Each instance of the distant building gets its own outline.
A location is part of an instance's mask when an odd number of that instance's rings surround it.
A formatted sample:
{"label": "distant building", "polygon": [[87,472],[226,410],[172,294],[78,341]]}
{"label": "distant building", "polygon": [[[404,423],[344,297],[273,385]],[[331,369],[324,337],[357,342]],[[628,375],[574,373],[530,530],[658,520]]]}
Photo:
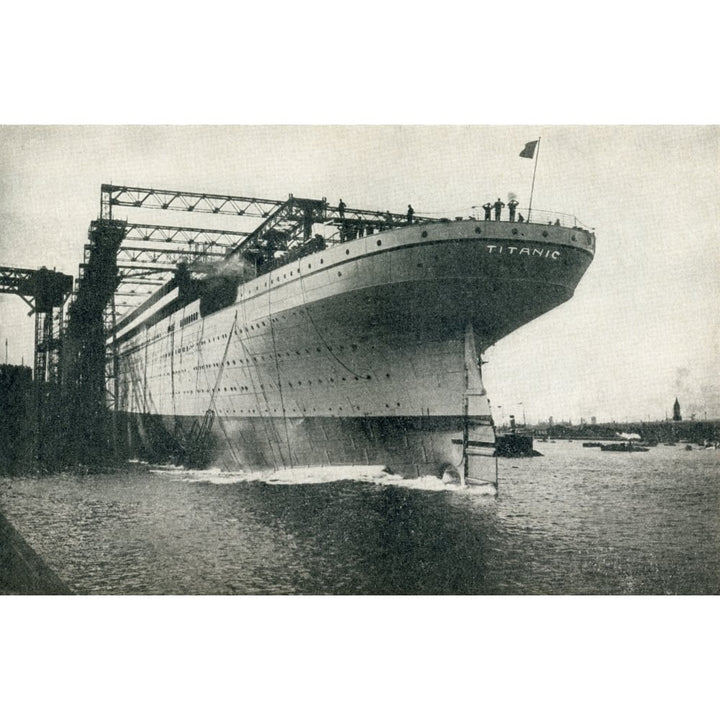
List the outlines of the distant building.
{"label": "distant building", "polygon": [[596,425],[596,416],[591,416],[591,417],[590,421],[591,425]]}
{"label": "distant building", "polygon": [[673,407],[673,421],[678,422],[682,420],[679,401],[676,397]]}
{"label": "distant building", "polygon": [[553,426],[553,416],[550,416],[548,422],[549,426]]}

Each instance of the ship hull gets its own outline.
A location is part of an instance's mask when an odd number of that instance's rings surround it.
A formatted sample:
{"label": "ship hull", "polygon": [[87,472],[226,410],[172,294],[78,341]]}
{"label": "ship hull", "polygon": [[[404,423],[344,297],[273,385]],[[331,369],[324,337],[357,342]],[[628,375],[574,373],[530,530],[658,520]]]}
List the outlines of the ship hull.
{"label": "ship hull", "polygon": [[[329,464],[378,464],[405,475],[437,473],[462,461],[462,434],[467,422],[468,363],[477,366],[477,355],[516,328],[569,299],[592,258],[594,238],[585,231],[528,224],[466,221],[406,227],[344,243],[232,286],[233,299],[222,309],[204,313],[201,300],[185,301],[176,289],[115,333],[117,410],[129,451],[176,455],[204,422],[209,461],[230,468],[290,467]],[[472,412],[489,418],[489,402],[483,398],[484,406]],[[472,352],[465,340],[471,327]]]}

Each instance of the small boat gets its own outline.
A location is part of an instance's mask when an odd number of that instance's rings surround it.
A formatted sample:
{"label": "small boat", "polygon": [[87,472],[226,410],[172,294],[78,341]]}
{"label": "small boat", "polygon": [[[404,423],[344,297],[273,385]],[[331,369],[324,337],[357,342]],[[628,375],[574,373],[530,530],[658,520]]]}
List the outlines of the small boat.
{"label": "small boat", "polygon": [[631,442],[620,442],[622,443],[601,444],[600,447],[602,451],[631,452],[649,452],[648,448],[636,445]]}

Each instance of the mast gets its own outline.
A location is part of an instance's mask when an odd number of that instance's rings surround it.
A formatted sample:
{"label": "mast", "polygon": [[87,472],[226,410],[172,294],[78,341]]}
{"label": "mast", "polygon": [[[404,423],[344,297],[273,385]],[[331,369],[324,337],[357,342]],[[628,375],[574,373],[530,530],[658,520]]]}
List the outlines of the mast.
{"label": "mast", "polygon": [[528,211],[528,222],[532,221],[531,220],[531,216],[532,200],[534,189],[536,171],[539,154],[540,144],[541,137],[539,137],[537,143],[535,155],[535,161],[532,181],[530,197]]}

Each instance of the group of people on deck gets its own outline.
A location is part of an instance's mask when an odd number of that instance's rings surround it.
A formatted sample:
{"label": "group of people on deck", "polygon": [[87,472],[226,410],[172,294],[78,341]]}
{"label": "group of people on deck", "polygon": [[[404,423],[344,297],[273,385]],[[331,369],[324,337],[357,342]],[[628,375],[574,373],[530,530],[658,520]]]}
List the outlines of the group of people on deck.
{"label": "group of people on deck", "polygon": [[[501,212],[505,205],[499,197],[495,203],[487,202],[482,206],[485,212],[484,219],[487,220],[492,220],[491,214],[494,209],[495,220],[497,221],[501,220]],[[509,201],[507,205],[509,213],[509,222],[516,222],[516,209],[519,203],[514,198]],[[525,219],[522,215],[518,213],[517,222],[525,222]]]}
{"label": "group of people on deck", "polygon": [[[340,219],[344,221],[346,205],[340,198],[337,208]],[[415,212],[411,205],[409,203],[406,215],[407,224],[409,225],[413,223],[414,212]],[[390,211],[386,211],[385,216],[386,221],[391,225],[395,222],[392,214]]]}
{"label": "group of people on deck", "polygon": [[[361,237],[366,234],[371,235],[376,231],[383,231],[401,225],[401,215],[391,213],[389,210],[382,214],[374,213],[377,219],[369,218],[364,218],[360,215],[353,216],[356,211],[350,211],[351,217],[346,219],[347,206],[341,197],[337,206],[337,216],[340,221],[339,238],[341,243]],[[413,225],[415,211],[410,203],[405,216],[407,225]]]}

